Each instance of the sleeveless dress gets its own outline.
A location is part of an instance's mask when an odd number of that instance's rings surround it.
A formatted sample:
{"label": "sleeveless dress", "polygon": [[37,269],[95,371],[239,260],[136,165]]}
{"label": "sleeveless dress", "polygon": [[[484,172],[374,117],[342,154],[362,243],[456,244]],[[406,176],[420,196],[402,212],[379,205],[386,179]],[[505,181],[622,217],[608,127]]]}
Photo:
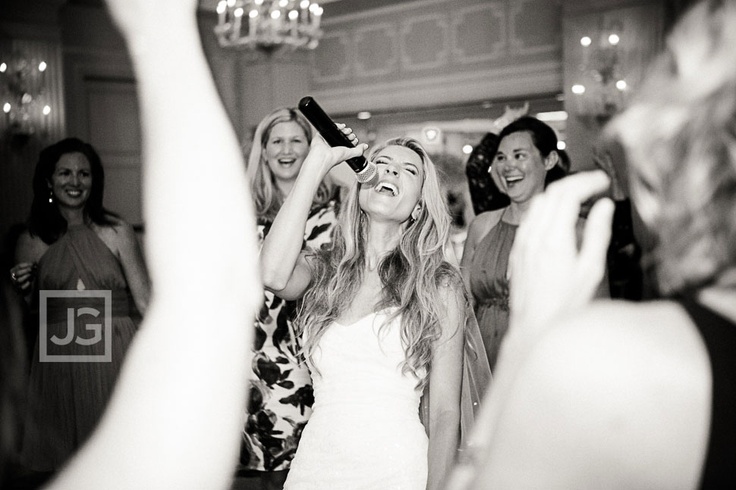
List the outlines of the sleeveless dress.
{"label": "sleeveless dress", "polygon": [[417,414],[421,393],[417,389],[418,378],[401,372],[401,364],[406,357],[400,337],[400,316],[381,328],[391,310],[367,315],[351,325],[332,324],[324,333],[313,359],[316,369],[313,375],[315,398],[314,411],[305,429],[284,488],[293,490],[314,489],[410,489],[423,490],[426,486],[428,466],[427,458],[428,438]]}
{"label": "sleeveless dress", "polygon": [[[35,345],[29,382],[30,389],[21,456],[22,465],[37,471],[49,471],[57,469],[76,451],[92,432],[101,417],[112,392],[127,349],[132,340],[140,322],[140,316],[132,300],[122,268],[117,258],[93,230],[83,225],[70,227],[62,237],[49,247],[38,263],[37,276],[37,290],[34,294],[35,309],[46,310],[46,335],[39,327],[39,338]],[[100,312],[99,318],[86,314],[78,315],[74,322],[74,338],[91,338],[108,305],[111,317],[111,336],[109,345],[102,341],[86,345],[74,341],[59,346],[51,338],[64,339],[68,336],[68,308],[91,308]],[[99,298],[48,298],[42,305],[39,292],[80,291],[111,291],[111,303],[107,305]],[[40,348],[44,343],[49,359],[68,355],[75,356],[76,361],[40,362]],[[109,361],[84,361],[96,356],[103,356],[109,353]]]}
{"label": "sleeveless dress", "polygon": [[509,282],[507,276],[508,265],[510,253],[518,226],[500,220],[477,245],[472,261],[470,271],[470,288],[475,301],[475,312],[491,369],[495,366],[501,342],[509,324]]}
{"label": "sleeveless dress", "polygon": [[[292,320],[296,311],[296,302],[283,300],[265,290],[263,304],[255,322],[255,334],[248,404],[244,412],[241,452],[238,470],[275,471],[288,469],[297,447],[301,433],[310,415],[314,398],[308,369],[302,358],[295,355],[298,349],[292,334]],[[338,199],[334,199],[312,209],[306,225],[303,246],[315,249],[331,242],[332,230],[337,220]],[[259,238],[261,245],[272,223],[261,220],[258,224]]]}

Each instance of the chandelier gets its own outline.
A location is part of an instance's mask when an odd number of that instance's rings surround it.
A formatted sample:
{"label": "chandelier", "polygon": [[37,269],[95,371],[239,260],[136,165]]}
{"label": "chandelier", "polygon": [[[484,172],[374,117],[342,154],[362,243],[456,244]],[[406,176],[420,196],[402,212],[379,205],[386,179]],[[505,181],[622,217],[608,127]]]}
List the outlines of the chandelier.
{"label": "chandelier", "polygon": [[629,86],[623,74],[621,45],[622,39],[619,34],[621,28],[618,24],[598,31],[593,35],[584,35],[580,40],[582,55],[582,61],[578,68],[576,82],[572,85],[571,90],[575,99],[575,110],[580,117],[594,120],[598,125],[602,125],[621,109],[625,101]]}
{"label": "chandelier", "polygon": [[29,58],[20,52],[14,52],[9,59],[0,60],[0,95],[7,131],[14,137],[28,137],[35,133],[37,128],[41,127],[48,132],[48,117],[51,112],[51,107],[44,102],[45,92],[45,73],[49,65],[43,60]]}
{"label": "chandelier", "polygon": [[323,8],[309,0],[220,0],[217,6],[218,22],[214,30],[221,47],[242,47],[270,52],[282,47],[313,49],[317,47],[322,32],[319,27]]}

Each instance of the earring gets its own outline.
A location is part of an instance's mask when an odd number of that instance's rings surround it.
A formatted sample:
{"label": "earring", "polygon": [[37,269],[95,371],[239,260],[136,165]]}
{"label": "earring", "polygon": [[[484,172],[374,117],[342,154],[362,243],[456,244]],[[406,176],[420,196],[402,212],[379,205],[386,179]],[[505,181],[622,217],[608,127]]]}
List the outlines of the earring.
{"label": "earring", "polygon": [[418,218],[421,214],[421,204],[419,204],[417,208],[415,208],[414,212],[413,210],[410,216],[411,221],[411,225],[412,224],[417,221]]}
{"label": "earring", "polygon": [[53,203],[53,199],[54,195],[53,194],[53,190],[51,189],[50,188],[49,193],[48,203],[51,204]]}

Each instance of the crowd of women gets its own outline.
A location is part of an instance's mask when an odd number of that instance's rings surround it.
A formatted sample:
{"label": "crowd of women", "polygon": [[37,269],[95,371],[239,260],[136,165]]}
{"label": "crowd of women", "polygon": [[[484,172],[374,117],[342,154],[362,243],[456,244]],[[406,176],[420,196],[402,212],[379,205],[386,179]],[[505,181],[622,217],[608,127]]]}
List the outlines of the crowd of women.
{"label": "crowd of women", "polygon": [[[732,488],[736,483],[736,140],[736,4],[720,0],[703,0],[682,17],[632,103],[605,132],[625,147],[632,204],[657,240],[652,257],[661,298],[643,302],[606,301],[606,266],[614,204],[604,196],[611,180],[602,170],[568,175],[553,129],[533,117],[519,117],[492,139],[485,161],[493,191],[507,196],[493,209],[479,213],[471,224],[460,262],[449,247],[450,219],[437,168],[419,141],[398,136],[368,150],[346,125],[337,125],[354,146],[330,148],[294,108],[276,109],[258,124],[249,157],[244,159],[215,90],[193,20],[196,1],[164,0],[174,37],[157,29],[162,7],[143,0],[108,0],[109,8],[130,49],[139,84],[144,129],[146,262],[134,230],[103,204],[104,170],[92,146],[70,137],[41,151],[32,185],[34,197],[26,229],[18,236],[12,263],[3,283],[0,469],[10,488],[287,488],[291,489],[400,488]],[[338,186],[329,176],[334,166],[365,153],[378,174],[376,183]],[[86,292],[109,292],[105,343],[70,337],[70,323],[90,334],[99,333],[100,318],[72,319],[68,312],[102,308]],[[25,313],[40,325],[26,371],[19,339]],[[48,362],[50,357],[74,358],[109,355],[105,362]],[[181,114],[181,96],[187,99],[202,117],[194,119]],[[206,174],[191,171],[204,159],[213,164]],[[64,291],[61,302],[49,302],[48,291]],[[203,228],[190,230],[193,215]]]}

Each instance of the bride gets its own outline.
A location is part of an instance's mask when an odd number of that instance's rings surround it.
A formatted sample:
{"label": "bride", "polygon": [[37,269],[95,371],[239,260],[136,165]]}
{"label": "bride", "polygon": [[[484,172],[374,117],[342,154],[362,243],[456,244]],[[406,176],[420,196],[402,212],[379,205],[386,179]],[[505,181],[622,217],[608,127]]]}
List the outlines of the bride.
{"label": "bride", "polygon": [[[293,190],[277,215],[260,255],[264,286],[286,300],[302,299],[296,325],[314,382],[315,401],[312,415],[304,432],[284,488],[402,488],[413,489],[438,488],[451,466],[459,442],[464,333],[467,303],[458,269],[448,262],[445,252],[450,223],[433,163],[417,141],[407,138],[391,139],[370,154],[380,176],[376,187],[354,184],[343,210],[331,250],[302,251],[303,232],[312,198],[324,176],[334,165],[363,153],[367,146],[329,148],[320,137],[315,137]],[[418,415],[419,401],[425,385],[431,390],[426,432]],[[358,141],[349,129],[339,126],[354,141]]]}

